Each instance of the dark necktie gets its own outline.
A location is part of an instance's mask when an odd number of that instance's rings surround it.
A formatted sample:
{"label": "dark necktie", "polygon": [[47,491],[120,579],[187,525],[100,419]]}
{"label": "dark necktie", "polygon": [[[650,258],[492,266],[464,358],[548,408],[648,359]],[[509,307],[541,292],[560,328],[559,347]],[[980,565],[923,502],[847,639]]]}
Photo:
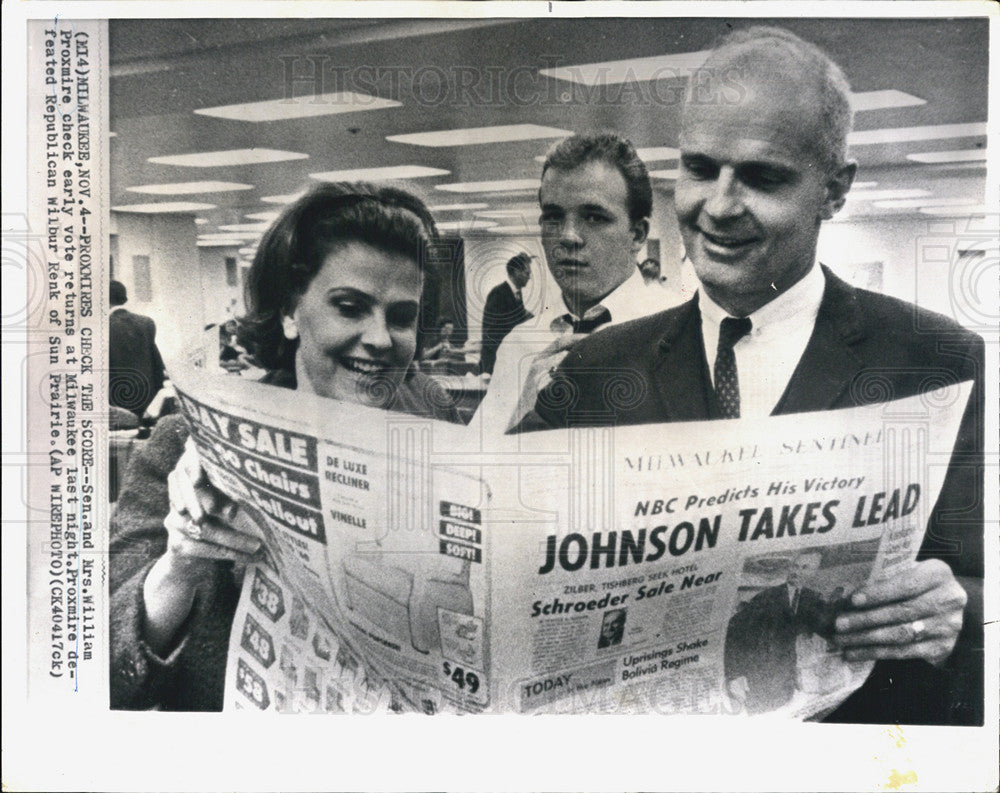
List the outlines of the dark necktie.
{"label": "dark necktie", "polygon": [[571,314],[567,313],[562,316],[563,321],[572,326],[573,333],[578,334],[589,334],[598,327],[611,321],[611,316],[610,312],[607,308],[602,307],[600,312],[588,319],[575,319]]}
{"label": "dark necktie", "polygon": [[733,347],[737,341],[750,332],[752,325],[750,318],[738,318],[726,317],[721,321],[717,353],[714,366],[714,381],[716,397],[722,418],[738,418],[740,414],[740,400],[738,374]]}

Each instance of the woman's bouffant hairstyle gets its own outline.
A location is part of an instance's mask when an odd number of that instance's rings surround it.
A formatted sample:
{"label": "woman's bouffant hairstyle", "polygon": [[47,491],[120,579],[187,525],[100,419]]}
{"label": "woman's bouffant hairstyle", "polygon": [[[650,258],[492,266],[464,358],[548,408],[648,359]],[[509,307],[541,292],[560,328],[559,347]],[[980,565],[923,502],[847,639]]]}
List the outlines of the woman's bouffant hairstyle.
{"label": "woman's bouffant hairstyle", "polygon": [[297,300],[304,293],[330,253],[352,242],[361,242],[383,251],[411,258],[423,272],[429,243],[437,239],[437,232],[432,215],[420,199],[402,189],[381,185],[339,182],[319,184],[287,208],[262,237],[245,283],[246,316],[241,321],[240,341],[265,369],[293,371],[298,341],[285,339],[281,319],[293,310]]}

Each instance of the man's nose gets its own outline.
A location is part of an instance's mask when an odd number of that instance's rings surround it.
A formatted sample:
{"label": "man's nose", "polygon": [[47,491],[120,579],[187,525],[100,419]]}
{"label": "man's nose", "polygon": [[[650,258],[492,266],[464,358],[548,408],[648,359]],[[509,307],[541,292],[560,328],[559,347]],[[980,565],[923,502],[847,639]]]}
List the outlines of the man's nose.
{"label": "man's nose", "polygon": [[568,248],[575,248],[583,245],[583,240],[578,221],[573,218],[567,218],[560,225],[559,243]]}
{"label": "man's nose", "polygon": [[704,211],[714,219],[722,220],[739,216],[744,210],[741,187],[732,170],[728,168],[723,168],[711,188],[711,192],[704,204]]}

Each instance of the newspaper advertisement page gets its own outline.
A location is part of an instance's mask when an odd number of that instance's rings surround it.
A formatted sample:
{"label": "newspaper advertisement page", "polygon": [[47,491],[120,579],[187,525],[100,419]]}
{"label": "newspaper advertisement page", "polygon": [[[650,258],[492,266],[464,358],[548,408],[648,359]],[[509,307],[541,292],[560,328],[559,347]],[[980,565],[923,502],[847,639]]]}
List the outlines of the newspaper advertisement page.
{"label": "newspaper advertisement page", "polygon": [[[276,645],[264,626],[283,624],[292,636],[321,644],[326,638],[308,637],[306,605],[336,638],[339,654],[313,650],[343,668],[345,659],[362,655],[368,682],[382,681],[415,707],[435,713],[445,701],[472,711],[489,706],[488,647],[484,634],[488,614],[489,536],[483,526],[487,490],[477,478],[429,464],[430,442],[443,443],[458,430],[439,423],[236,380],[193,374],[189,386],[186,372],[175,376],[175,386],[201,458],[211,481],[240,505],[232,525],[262,537],[271,563],[295,594],[289,599],[274,575],[260,566],[250,569],[243,583],[258,616],[247,614],[236,630],[244,655],[235,669],[236,688],[257,708],[283,705],[276,692],[265,696],[261,673],[276,661],[293,690],[304,684],[281,659],[293,650]],[[457,646],[468,647],[469,660],[453,674],[442,672]]]}
{"label": "newspaper advertisement page", "polygon": [[[519,465],[519,487],[487,469],[486,482],[437,464],[429,441],[421,453],[420,422],[344,405],[223,378],[184,375],[176,385],[196,445],[213,482],[241,505],[233,523],[263,536],[273,568],[250,567],[230,643],[227,700],[233,707],[339,713],[349,692],[353,707],[462,711],[765,714],[805,718],[830,710],[865,681],[871,662],[845,663],[832,640],[834,621],[855,590],[914,559],[947,468],[928,463],[950,456],[971,383],[875,406],[732,425],[725,422],[673,424],[660,449],[649,447],[649,428],[586,428],[509,438],[514,454],[565,450],[562,462]],[[444,427],[452,454],[472,446],[460,431]],[[502,519],[518,506],[534,511],[534,520]],[[288,401],[296,404],[295,419],[285,418]]]}
{"label": "newspaper advertisement page", "polygon": [[767,713],[803,719],[830,710],[864,681],[872,664],[844,662],[830,639],[837,613],[859,586],[895,571],[915,557],[945,474],[937,462],[950,455],[970,388],[967,384],[877,406],[757,421],[674,424],[652,434],[649,427],[588,428],[521,436],[521,452],[564,450],[564,463],[552,467],[521,465],[520,491],[500,489],[494,498],[497,510],[516,502],[534,509],[532,539],[496,544],[495,566],[507,572],[494,581],[494,642],[499,646],[520,645],[520,654],[503,654],[496,677],[510,682],[504,704],[518,712]]}

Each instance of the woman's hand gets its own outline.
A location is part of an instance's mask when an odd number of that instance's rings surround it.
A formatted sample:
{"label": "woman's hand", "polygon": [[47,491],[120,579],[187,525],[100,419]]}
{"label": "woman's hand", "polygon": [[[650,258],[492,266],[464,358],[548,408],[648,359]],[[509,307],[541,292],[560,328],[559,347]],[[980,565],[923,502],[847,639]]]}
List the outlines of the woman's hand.
{"label": "woman's hand", "polygon": [[144,583],[145,639],[155,653],[165,655],[177,631],[187,618],[200,588],[212,578],[214,565],[222,559],[246,564],[252,561],[261,544],[258,538],[237,530],[231,524],[239,506],[208,482],[193,442],[189,439],[181,459],[168,477],[168,486],[171,509],[163,522],[168,534],[166,551],[150,570]]}
{"label": "woman's hand", "polygon": [[848,660],[862,660],[920,658],[936,665],[944,662],[952,652],[963,623],[963,612],[967,599],[966,592],[955,578],[949,566],[940,560],[925,560],[888,579],[862,588],[851,596],[851,607],[837,617],[834,639]]}

